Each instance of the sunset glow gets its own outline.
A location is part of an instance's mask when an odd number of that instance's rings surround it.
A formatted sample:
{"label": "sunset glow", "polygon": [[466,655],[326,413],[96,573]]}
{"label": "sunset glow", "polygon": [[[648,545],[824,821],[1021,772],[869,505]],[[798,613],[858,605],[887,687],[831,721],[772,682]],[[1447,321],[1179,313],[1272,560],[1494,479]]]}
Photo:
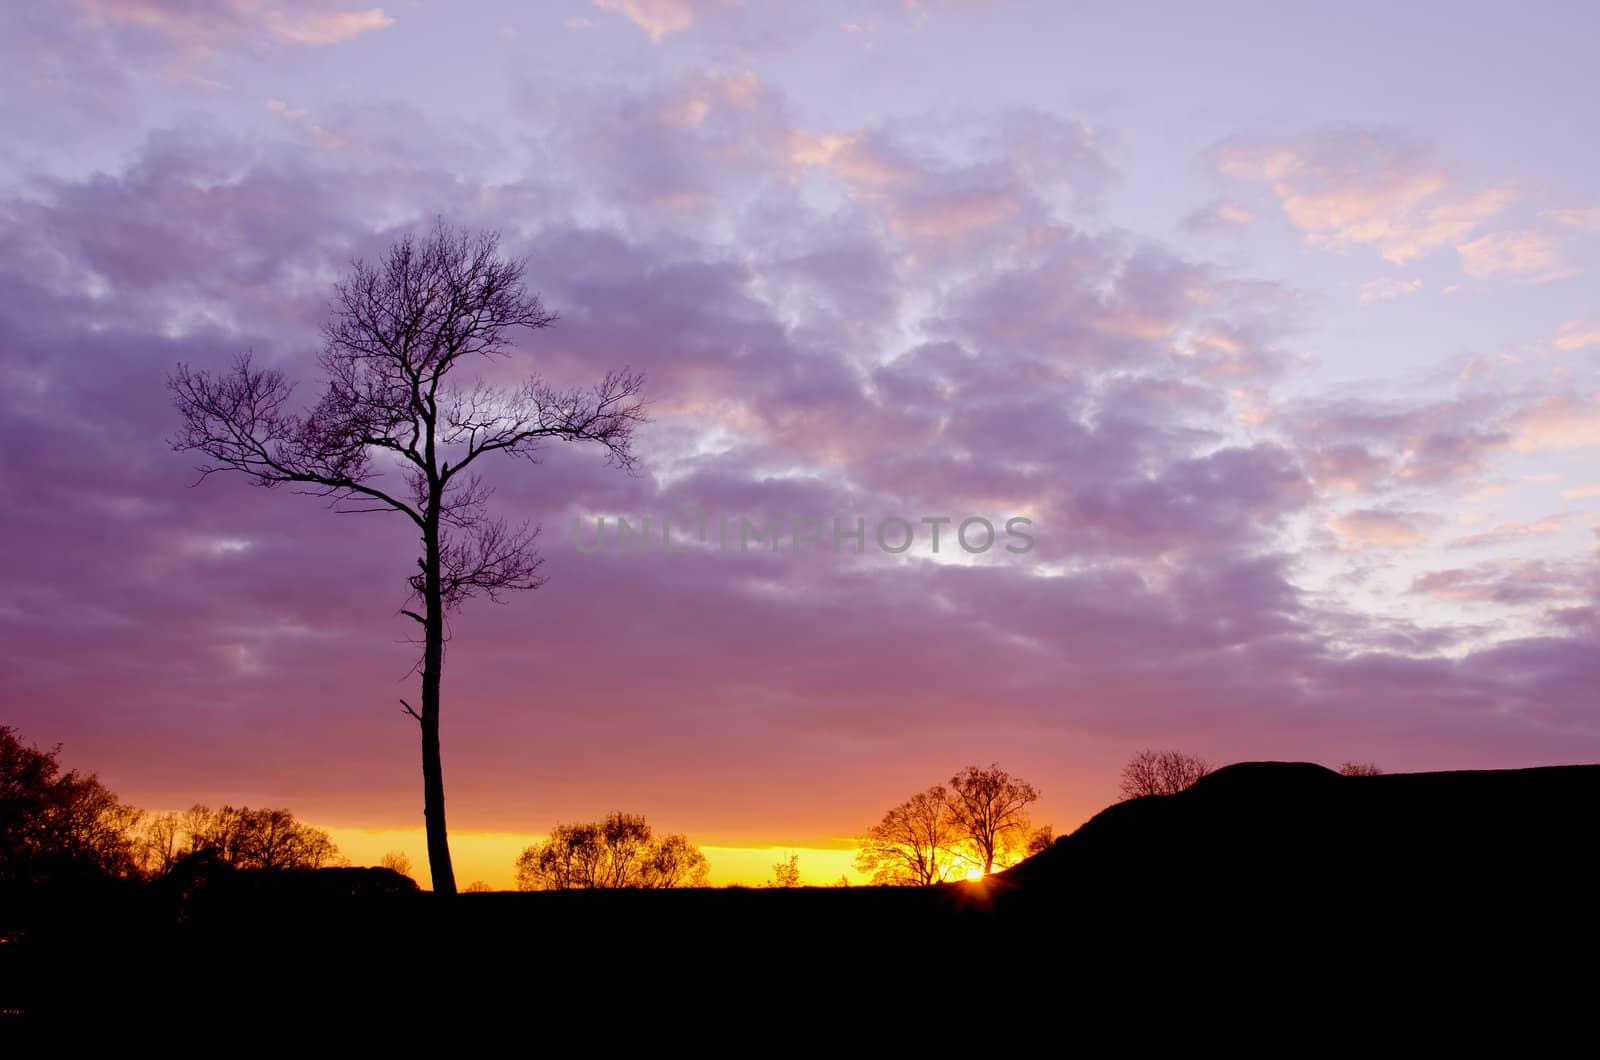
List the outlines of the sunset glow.
{"label": "sunset glow", "polygon": [[[1600,156],[1592,5],[1378,5],[834,2],[181,3],[73,0],[7,6],[0,28],[0,452],[4,722],[142,808],[283,807],[324,830],[356,866],[404,850],[427,886],[419,744],[418,524],[219,473],[196,485],[201,458],[169,443],[185,427],[167,381],[180,369],[222,374],[244,354],[290,383],[296,413],[318,399],[335,282],[439,222],[495,232],[555,322],[511,328],[507,350],[461,372],[511,392],[539,372],[547,415],[613,369],[644,373],[632,475],[592,436],[475,463],[492,517],[539,526],[540,588],[461,600],[447,615],[439,728],[457,881],[513,888],[518,853],[559,826],[624,810],[701,847],[715,884],[763,885],[790,853],[806,885],[860,884],[854,841],[895,805],[970,765],[999,764],[1040,789],[1028,818],[1062,836],[1118,798],[1119,769],[1142,748],[1183,748],[1211,761],[1376,762],[1388,771],[1517,767],[1600,759]],[[374,457],[375,482],[405,494],[404,456]]]}

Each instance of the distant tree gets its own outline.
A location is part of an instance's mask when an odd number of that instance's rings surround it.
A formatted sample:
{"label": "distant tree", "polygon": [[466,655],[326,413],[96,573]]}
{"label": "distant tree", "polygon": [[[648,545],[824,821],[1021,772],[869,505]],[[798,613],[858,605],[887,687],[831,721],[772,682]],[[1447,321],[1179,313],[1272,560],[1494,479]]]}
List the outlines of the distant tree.
{"label": "distant tree", "polygon": [[945,788],[936,785],[886,812],[882,820],[859,839],[855,862],[857,870],[879,884],[928,886],[946,880],[955,872],[959,859],[953,851],[962,834],[952,817]]}
{"label": "distant tree", "polygon": [[[313,406],[298,412],[292,402],[293,386],[279,369],[258,367],[246,353],[227,371],[215,374],[179,365],[168,384],[184,423],[171,445],[204,456],[201,474],[237,471],[265,487],[282,486],[328,498],[338,512],[394,511],[410,521],[418,533],[421,553],[407,582],[418,602],[400,612],[420,626],[420,710],[400,701],[419,725],[429,866],[435,894],[456,893],[447,837],[439,730],[446,615],[472,597],[535,588],[542,583],[534,529],[509,527],[486,511],[491,489],[481,475],[481,457],[497,453],[534,459],[542,445],[555,441],[597,443],[614,463],[631,468],[633,428],[642,420],[642,376],[626,371],[609,373],[593,388],[557,389],[535,376],[514,387],[466,374],[509,353],[513,332],[548,328],[556,319],[523,284],[523,263],[501,255],[497,233],[461,234],[440,222],[425,239],[397,241],[376,266],[360,261],[337,287],[321,360],[324,387]],[[404,485],[396,490],[384,477],[399,470]]]}
{"label": "distant tree", "polygon": [[1339,771],[1341,775],[1352,777],[1365,777],[1382,775],[1383,771],[1377,764],[1348,761],[1341,765]]}
{"label": "distant tree", "polygon": [[380,860],[379,866],[409,877],[412,872],[412,864],[407,854],[399,850],[392,850],[384,854]]}
{"label": "distant tree", "polygon": [[183,817],[177,813],[167,812],[147,816],[138,831],[137,842],[138,859],[145,872],[152,876],[164,876],[186,852],[184,842]]}
{"label": "distant tree", "polygon": [[476,880],[469,884],[464,889],[464,893],[490,893],[492,890],[486,882],[481,880]]}
{"label": "distant tree", "polygon": [[0,883],[49,883],[72,878],[125,877],[137,873],[140,852],[136,829],[143,815],[140,810],[123,803],[93,775],[61,770],[57,757],[60,749],[45,751],[24,743],[10,726],[0,726]]}
{"label": "distant tree", "polygon": [[190,834],[190,851],[209,852],[218,860],[236,869],[253,870],[315,869],[331,864],[337,859],[339,852],[326,832],[298,822],[288,810],[225,806],[213,813],[201,805],[188,810],[188,821],[195,830]]}
{"label": "distant tree", "polygon": [[709,873],[709,863],[705,855],[682,834],[672,834],[654,840],[646,851],[637,885],[649,889],[659,889],[706,886]]}
{"label": "distant tree", "polygon": [[986,769],[972,765],[952,777],[946,799],[951,820],[964,843],[970,847],[973,863],[980,867],[984,875],[990,874],[998,863],[1003,867],[1026,843],[1029,832],[1029,823],[1025,808],[1041,796],[1031,784],[1009,774],[994,764]]}
{"label": "distant tree", "polygon": [[614,888],[665,888],[704,885],[710,867],[703,854],[680,833],[656,838],[644,816],[615,812],[600,822],[557,825],[544,842],[526,847],[517,859],[517,885],[520,890],[548,890]]}
{"label": "distant tree", "polygon": [[1120,789],[1122,799],[1126,800],[1145,796],[1174,794],[1185,790],[1211,771],[1210,766],[1200,757],[1176,751],[1157,752],[1147,749],[1135,755],[1123,768]]}
{"label": "distant tree", "polygon": [[1031,857],[1049,848],[1054,842],[1053,829],[1048,825],[1044,825],[1034,831],[1029,837],[1026,847],[1026,854]]}
{"label": "distant tree", "polygon": [[766,883],[769,888],[792,888],[800,886],[799,855],[791,852],[786,858],[773,864],[773,878]]}
{"label": "distant tree", "polygon": [[842,874],[833,886],[838,887],[850,887],[851,885],[847,874]]}

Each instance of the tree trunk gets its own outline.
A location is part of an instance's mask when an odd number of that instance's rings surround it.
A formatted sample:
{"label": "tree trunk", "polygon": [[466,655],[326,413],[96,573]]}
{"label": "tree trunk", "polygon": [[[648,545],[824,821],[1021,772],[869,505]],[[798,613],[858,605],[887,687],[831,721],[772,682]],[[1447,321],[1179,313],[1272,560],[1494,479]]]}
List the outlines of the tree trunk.
{"label": "tree trunk", "polygon": [[421,728],[426,836],[432,887],[435,894],[455,895],[456,886],[447,837],[439,733],[440,694],[443,647],[443,603],[441,597],[441,573],[437,516],[431,513],[424,534],[425,551],[424,572],[425,617],[421,705]]}

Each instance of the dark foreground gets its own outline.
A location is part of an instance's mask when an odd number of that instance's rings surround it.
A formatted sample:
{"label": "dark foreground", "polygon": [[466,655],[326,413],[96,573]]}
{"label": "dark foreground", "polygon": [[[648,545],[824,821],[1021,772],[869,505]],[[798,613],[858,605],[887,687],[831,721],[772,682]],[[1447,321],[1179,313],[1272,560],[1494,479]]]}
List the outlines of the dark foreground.
{"label": "dark foreground", "polygon": [[1449,1003],[1468,1013],[1504,1012],[1512,998],[1536,998],[1549,1022],[1586,1011],[1600,985],[1600,766],[1346,778],[1306,764],[1250,763],[1218,771],[1184,794],[1115,805],[1040,855],[978,887],[464,894],[449,902],[407,889],[385,870],[335,870],[284,876],[213,874],[71,895],[25,896],[1,910],[0,1003],[11,1023],[83,1031],[84,1021],[234,1019],[302,1006],[336,1022],[414,1027],[490,1013],[629,1019],[657,1006],[705,1021],[760,1012],[805,1027],[843,1012],[922,999],[912,1021],[1092,1017],[1101,1002],[1160,1010],[1180,1000],[1240,1014],[1304,1004],[1345,1014]]}

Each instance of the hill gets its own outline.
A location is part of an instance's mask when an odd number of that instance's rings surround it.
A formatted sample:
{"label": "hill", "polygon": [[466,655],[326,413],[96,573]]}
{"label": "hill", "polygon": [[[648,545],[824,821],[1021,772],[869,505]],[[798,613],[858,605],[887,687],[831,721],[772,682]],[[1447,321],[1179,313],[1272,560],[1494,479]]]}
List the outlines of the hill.
{"label": "hill", "polygon": [[996,877],[990,885],[996,917],[1039,926],[1074,923],[1086,931],[1157,933],[1178,926],[1216,936],[1269,938],[1289,927],[1301,940],[1316,935],[1337,946],[1381,932],[1448,937],[1464,931],[1510,937],[1534,931],[1572,930],[1591,922],[1600,851],[1600,765],[1346,777],[1310,763],[1257,762],[1226,766],[1177,795],[1145,797],[1113,805],[1043,852]]}

